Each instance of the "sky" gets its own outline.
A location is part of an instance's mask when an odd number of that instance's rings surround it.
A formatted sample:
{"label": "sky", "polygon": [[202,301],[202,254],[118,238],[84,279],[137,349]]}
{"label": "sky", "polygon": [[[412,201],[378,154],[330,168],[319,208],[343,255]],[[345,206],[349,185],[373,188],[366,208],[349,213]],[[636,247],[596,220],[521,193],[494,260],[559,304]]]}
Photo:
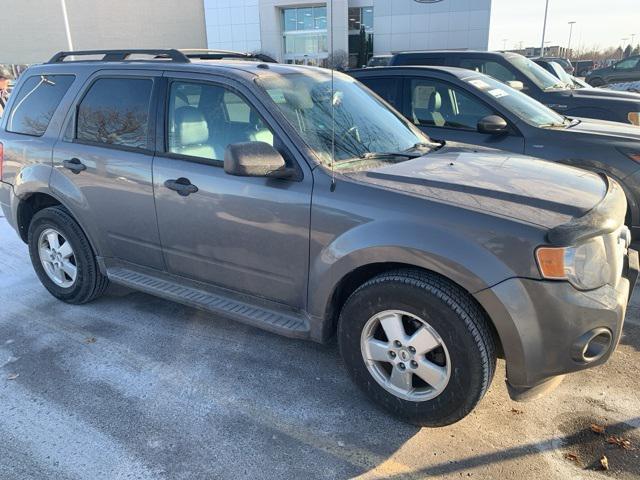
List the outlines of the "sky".
{"label": "sky", "polygon": [[[575,21],[571,43],[574,48],[598,46],[602,48],[622,45],[622,38],[628,38],[626,44],[630,43],[631,34],[635,34],[635,44],[640,43],[640,0],[549,0],[546,40],[550,41],[549,46],[554,45],[567,46],[570,28],[567,22]],[[522,41],[524,47],[531,46],[540,47],[545,5],[545,0],[493,0],[490,42],[489,49],[503,49],[506,41],[507,49],[519,48]]]}

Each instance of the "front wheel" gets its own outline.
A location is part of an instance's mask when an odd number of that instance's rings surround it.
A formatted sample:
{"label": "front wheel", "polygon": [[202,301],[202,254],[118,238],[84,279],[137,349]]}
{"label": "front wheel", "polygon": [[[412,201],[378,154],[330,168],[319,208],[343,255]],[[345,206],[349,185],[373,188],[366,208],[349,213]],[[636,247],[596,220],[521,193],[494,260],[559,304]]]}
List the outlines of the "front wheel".
{"label": "front wheel", "polygon": [[354,381],[374,402],[401,419],[420,426],[442,426],[454,423],[470,413],[483,396],[491,383],[495,369],[496,358],[494,342],[483,313],[471,297],[458,286],[439,276],[421,271],[403,270],[380,275],[363,284],[347,301],[341,312],[338,328],[338,337],[341,354]]}

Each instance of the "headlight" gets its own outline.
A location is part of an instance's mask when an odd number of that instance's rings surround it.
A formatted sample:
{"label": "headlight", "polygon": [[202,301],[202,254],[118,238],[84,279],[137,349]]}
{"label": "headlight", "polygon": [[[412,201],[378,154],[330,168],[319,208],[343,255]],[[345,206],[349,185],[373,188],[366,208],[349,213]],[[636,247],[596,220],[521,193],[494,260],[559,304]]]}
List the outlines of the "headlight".
{"label": "headlight", "polygon": [[574,247],[541,247],[536,250],[536,258],[541,275],[546,279],[567,280],[576,288],[582,290],[589,290],[598,288],[606,284],[612,278],[610,265],[607,260],[606,248],[602,237],[596,237]]}
{"label": "headlight", "polygon": [[637,126],[640,126],[640,112],[631,112],[628,114],[628,118],[629,122]]}

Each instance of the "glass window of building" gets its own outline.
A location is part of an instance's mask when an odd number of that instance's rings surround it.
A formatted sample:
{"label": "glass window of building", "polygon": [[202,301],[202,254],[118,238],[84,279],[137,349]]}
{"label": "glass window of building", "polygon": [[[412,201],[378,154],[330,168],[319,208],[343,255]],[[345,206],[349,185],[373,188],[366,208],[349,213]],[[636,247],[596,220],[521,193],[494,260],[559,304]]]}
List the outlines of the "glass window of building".
{"label": "glass window of building", "polygon": [[349,41],[349,66],[353,68],[365,66],[369,60],[373,55],[373,36],[374,20],[373,13],[374,11],[372,6],[366,7],[352,7],[348,9]]}
{"label": "glass window of building", "polygon": [[315,6],[313,7],[287,8],[282,10],[284,52],[284,61],[288,63],[317,65],[325,65],[328,57],[327,18],[327,6]]}

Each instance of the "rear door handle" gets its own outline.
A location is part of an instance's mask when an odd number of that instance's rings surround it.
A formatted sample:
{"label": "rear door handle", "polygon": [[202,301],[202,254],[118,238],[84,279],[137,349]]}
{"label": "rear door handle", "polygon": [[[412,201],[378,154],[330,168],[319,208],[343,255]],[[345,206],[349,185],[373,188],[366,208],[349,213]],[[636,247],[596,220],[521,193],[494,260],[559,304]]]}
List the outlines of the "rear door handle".
{"label": "rear door handle", "polygon": [[81,172],[82,171],[86,170],[86,166],[77,158],[71,158],[73,159],[65,160],[63,162],[63,167],[71,171],[72,173],[77,174]]}
{"label": "rear door handle", "polygon": [[183,196],[187,196],[193,193],[198,192],[198,187],[192,184],[189,179],[182,177],[174,180],[173,179],[165,181],[164,184],[166,188],[176,191],[179,195]]}

